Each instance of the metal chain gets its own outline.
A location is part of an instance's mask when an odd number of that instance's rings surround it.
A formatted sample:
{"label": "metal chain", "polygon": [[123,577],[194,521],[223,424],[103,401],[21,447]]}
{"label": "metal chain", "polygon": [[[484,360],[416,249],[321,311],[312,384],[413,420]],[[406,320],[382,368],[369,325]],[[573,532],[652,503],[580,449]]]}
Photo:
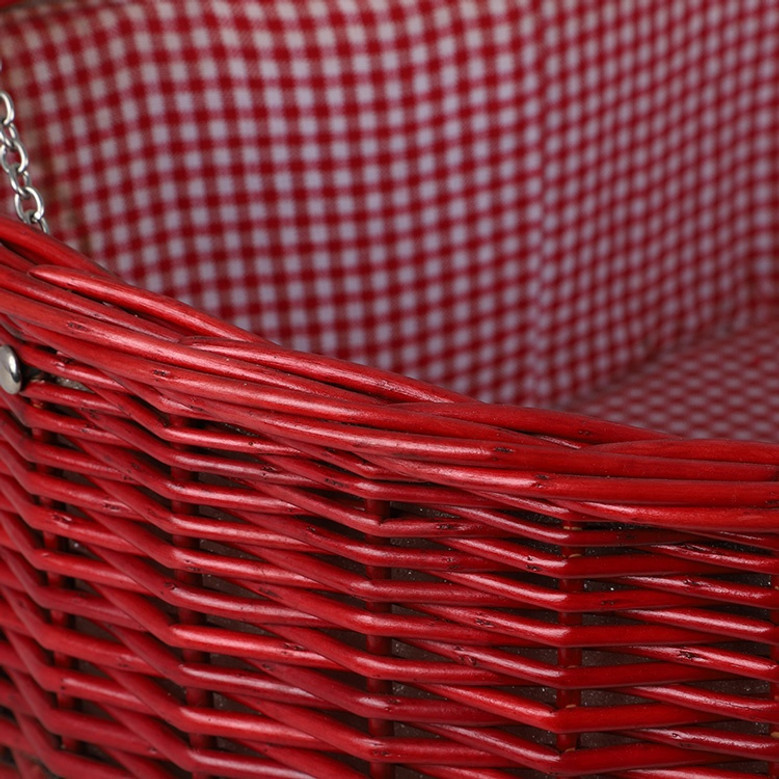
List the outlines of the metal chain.
{"label": "metal chain", "polygon": [[[14,204],[17,216],[26,224],[40,228],[45,233],[50,233],[45,217],[45,206],[40,191],[32,185],[29,169],[29,159],[26,149],[21,140],[15,124],[15,109],[13,101],[9,93],[0,88],[0,166],[7,176],[14,194]],[[3,65],[0,61],[0,73]]]}

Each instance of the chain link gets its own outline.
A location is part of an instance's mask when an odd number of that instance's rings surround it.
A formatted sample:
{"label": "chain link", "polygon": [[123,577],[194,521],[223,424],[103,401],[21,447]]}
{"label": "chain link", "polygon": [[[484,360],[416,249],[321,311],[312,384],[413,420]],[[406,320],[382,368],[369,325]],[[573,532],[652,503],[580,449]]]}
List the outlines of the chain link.
{"label": "chain link", "polygon": [[[45,234],[49,232],[45,216],[45,207],[41,193],[32,185],[29,167],[29,159],[26,149],[21,140],[15,124],[15,106],[9,93],[0,88],[0,167],[7,176],[14,195],[14,204],[16,213],[20,220],[26,224],[39,227]],[[2,70],[2,63],[0,63],[0,73]]]}

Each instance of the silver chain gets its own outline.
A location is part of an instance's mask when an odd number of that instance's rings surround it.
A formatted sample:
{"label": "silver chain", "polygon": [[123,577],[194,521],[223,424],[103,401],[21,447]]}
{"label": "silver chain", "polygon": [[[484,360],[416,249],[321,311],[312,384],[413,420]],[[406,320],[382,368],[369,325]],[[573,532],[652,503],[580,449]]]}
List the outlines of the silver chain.
{"label": "silver chain", "polygon": [[[13,101],[9,93],[0,88],[0,166],[7,176],[14,194],[14,204],[17,216],[26,224],[40,228],[45,233],[49,232],[45,216],[45,206],[40,191],[32,185],[29,167],[29,159],[26,149],[21,140],[15,122],[15,109]],[[0,61],[0,73],[3,65]]]}

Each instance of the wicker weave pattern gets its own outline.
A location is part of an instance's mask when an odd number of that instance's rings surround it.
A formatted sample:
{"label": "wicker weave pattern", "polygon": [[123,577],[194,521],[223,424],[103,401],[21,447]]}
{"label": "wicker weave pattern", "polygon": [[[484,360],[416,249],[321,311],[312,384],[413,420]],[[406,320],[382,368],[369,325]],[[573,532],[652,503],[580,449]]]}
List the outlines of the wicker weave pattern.
{"label": "wicker weave pattern", "polygon": [[[735,779],[779,775],[779,639],[777,635],[779,445],[681,438],[572,414],[478,403],[453,390],[527,402],[562,401],[613,378],[660,347],[771,315],[776,296],[779,6],[769,0],[624,2],[187,0],[46,0],[3,12],[2,42],[23,131],[51,200],[54,230],[141,286],[171,293],[170,298],[135,289],[63,245],[0,218],[0,341],[13,346],[27,371],[21,395],[0,395],[0,777],[249,779],[536,779],[553,776],[630,779]],[[226,322],[228,318],[282,342],[431,378],[453,389],[281,347]],[[187,298],[218,319],[176,301]]]}
{"label": "wicker weave pattern", "polygon": [[0,222],[0,306],[5,334],[31,373],[22,396],[3,396],[0,502],[0,707],[0,742],[29,777],[37,760],[58,776],[395,777],[617,776],[622,777],[739,777],[779,761],[779,744],[769,734],[776,720],[776,520],[778,446],[686,441],[572,415],[478,404],[413,381],[280,349],[171,301],[125,287],[69,250],[4,220]]}

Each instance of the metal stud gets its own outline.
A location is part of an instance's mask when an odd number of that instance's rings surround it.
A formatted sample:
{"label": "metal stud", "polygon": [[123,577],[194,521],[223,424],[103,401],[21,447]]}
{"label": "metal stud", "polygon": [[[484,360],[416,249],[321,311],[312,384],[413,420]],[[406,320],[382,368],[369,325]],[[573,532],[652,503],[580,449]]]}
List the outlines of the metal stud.
{"label": "metal stud", "polygon": [[19,393],[22,387],[22,366],[15,351],[9,345],[4,345],[0,347],[0,388],[9,394],[15,394]]}

